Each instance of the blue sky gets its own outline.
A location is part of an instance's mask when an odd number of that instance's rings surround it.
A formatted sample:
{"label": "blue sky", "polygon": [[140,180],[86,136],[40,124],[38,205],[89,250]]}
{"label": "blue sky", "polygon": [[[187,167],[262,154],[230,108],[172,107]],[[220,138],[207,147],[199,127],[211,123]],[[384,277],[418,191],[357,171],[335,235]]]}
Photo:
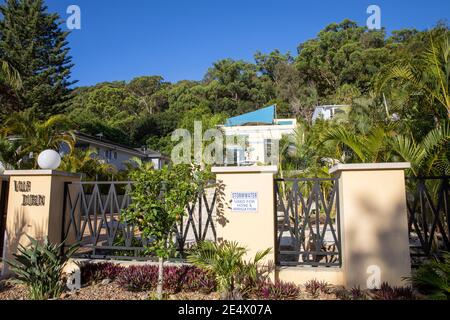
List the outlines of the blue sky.
{"label": "blue sky", "polygon": [[166,80],[174,82],[185,79],[200,80],[213,62],[225,58],[241,59],[252,61],[255,51],[269,52],[278,48],[283,52],[290,51],[295,54],[298,44],[313,37],[327,24],[349,18],[364,25],[368,16],[366,9],[371,4],[379,5],[381,9],[381,22],[388,32],[407,27],[414,27],[421,30],[434,26],[439,19],[450,19],[450,0],[407,1],[317,0],[309,1],[279,0],[275,1],[261,0],[191,0],[187,1],[159,0],[46,0],[49,10],[60,14],[62,18],[67,19],[66,9],[70,4],[77,4],[81,9],[81,30],[74,30],[69,38],[74,65],[72,77],[80,82],[76,85],[91,85],[103,81],[128,80],[141,75],[162,75]]}

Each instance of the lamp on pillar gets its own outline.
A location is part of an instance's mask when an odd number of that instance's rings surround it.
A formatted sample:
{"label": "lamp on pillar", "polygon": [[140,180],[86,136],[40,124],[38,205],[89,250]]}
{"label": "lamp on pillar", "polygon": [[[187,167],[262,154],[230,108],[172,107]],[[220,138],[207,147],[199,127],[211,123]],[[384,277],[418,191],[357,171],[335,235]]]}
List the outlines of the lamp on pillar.
{"label": "lamp on pillar", "polygon": [[41,169],[54,170],[58,168],[60,166],[61,162],[61,156],[56,151],[49,149],[41,152],[38,157],[38,164]]}
{"label": "lamp on pillar", "polygon": [[[73,236],[68,237],[64,232],[67,224],[69,215],[66,211],[66,195],[71,192],[76,193],[77,187],[69,187],[80,181],[80,174],[59,171],[55,170],[61,165],[61,158],[57,151],[51,150],[45,150],[38,155],[39,170],[6,170],[5,173],[10,179],[5,239],[5,248],[2,258],[12,260],[20,245],[26,247],[30,246],[29,236],[41,241],[46,238],[52,243],[59,244],[67,237],[67,245],[72,244]],[[6,265],[2,270],[2,275],[8,275],[9,271]],[[78,211],[70,213],[76,215]]]}

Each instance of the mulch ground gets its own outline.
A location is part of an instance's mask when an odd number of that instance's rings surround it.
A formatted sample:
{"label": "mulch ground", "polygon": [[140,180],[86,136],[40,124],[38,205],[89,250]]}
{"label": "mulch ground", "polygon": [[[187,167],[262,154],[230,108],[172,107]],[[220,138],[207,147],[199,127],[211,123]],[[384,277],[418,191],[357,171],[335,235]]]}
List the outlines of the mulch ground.
{"label": "mulch ground", "polygon": [[[154,295],[150,292],[133,292],[125,290],[116,283],[112,282],[107,284],[103,284],[99,283],[82,287],[80,290],[64,292],[57,300],[145,300],[150,299]],[[15,283],[10,280],[0,281],[0,300],[28,300],[28,294],[26,286]],[[219,299],[219,293],[212,293],[208,295],[200,293],[181,293],[169,295],[168,299],[179,300],[215,300]]]}
{"label": "mulch ground", "polygon": [[[57,300],[148,300],[155,295],[151,292],[130,292],[120,287],[115,281],[105,284],[98,283],[84,286],[80,290],[64,292]],[[28,293],[26,288],[24,285],[15,283],[11,280],[2,280],[0,283],[0,300],[28,300]],[[182,292],[175,294],[170,294],[166,299],[175,300],[220,300],[220,294],[216,292],[208,294],[193,292]],[[336,296],[333,294],[322,294],[316,297],[312,297],[303,291],[298,298],[300,300],[308,300],[312,299],[321,300],[335,300]]]}

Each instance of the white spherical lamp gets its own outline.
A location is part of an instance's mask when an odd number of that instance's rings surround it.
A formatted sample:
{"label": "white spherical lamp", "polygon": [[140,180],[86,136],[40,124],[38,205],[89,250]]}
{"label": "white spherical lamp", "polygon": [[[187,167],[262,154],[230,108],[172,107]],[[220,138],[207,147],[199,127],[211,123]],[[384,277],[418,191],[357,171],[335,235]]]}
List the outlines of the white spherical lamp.
{"label": "white spherical lamp", "polygon": [[61,163],[61,159],[60,154],[53,150],[45,150],[39,154],[38,159],[38,164],[41,169],[53,170],[57,169],[60,165]]}

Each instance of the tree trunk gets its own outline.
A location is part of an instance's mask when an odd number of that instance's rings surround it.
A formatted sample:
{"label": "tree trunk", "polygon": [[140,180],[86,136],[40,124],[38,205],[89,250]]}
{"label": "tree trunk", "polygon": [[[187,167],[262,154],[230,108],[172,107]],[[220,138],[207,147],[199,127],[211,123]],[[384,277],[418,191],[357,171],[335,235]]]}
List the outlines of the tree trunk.
{"label": "tree trunk", "polygon": [[163,296],[163,265],[164,261],[162,257],[160,257],[159,260],[158,278],[157,287],[157,296],[158,300],[162,300]]}

